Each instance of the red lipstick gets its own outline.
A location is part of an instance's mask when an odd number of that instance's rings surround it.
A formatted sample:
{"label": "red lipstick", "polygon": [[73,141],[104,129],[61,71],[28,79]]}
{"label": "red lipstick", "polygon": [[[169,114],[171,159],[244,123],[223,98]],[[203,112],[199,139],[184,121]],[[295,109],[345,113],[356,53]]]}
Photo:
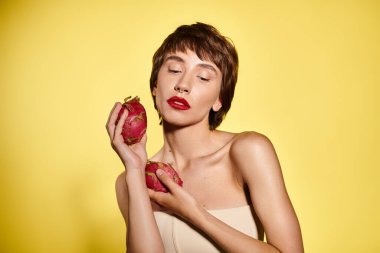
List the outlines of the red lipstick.
{"label": "red lipstick", "polygon": [[186,99],[180,97],[174,96],[167,100],[167,103],[172,107],[176,109],[182,110],[186,110],[190,109],[190,105],[189,104],[186,100]]}

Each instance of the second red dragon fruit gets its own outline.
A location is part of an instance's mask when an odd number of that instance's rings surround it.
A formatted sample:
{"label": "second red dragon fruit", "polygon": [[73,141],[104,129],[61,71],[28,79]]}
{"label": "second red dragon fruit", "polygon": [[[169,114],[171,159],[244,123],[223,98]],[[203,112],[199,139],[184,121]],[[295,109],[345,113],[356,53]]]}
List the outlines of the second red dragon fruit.
{"label": "second red dragon fruit", "polygon": [[145,175],[147,187],[153,190],[163,192],[168,192],[168,190],[160,181],[156,175],[156,170],[158,169],[162,169],[174,182],[180,186],[182,186],[183,182],[175,170],[171,165],[165,163],[159,162],[148,161],[145,168]]}

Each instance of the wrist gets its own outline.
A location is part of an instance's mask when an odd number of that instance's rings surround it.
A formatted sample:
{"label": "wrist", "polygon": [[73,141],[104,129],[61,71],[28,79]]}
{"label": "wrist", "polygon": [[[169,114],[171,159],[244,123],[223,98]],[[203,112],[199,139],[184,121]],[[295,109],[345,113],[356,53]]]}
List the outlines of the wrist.
{"label": "wrist", "polygon": [[188,217],[188,218],[192,224],[194,224],[196,227],[201,228],[207,222],[209,213],[208,213],[206,209],[201,206],[197,204],[195,210],[191,212],[190,213]]}
{"label": "wrist", "polygon": [[145,172],[143,170],[137,169],[129,169],[127,170],[126,171],[126,179],[127,185],[141,184],[142,183],[146,186],[145,176]]}
{"label": "wrist", "polygon": [[123,160],[123,164],[126,171],[131,171],[136,170],[141,171],[145,171],[145,167],[146,163],[144,164],[132,163],[128,161],[129,162],[124,162]]}

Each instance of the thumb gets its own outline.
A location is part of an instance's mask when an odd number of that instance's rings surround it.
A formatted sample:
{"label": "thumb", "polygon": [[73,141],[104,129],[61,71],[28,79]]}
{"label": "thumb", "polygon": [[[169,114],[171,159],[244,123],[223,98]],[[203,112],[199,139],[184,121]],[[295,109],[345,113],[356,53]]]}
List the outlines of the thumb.
{"label": "thumb", "polygon": [[171,193],[174,190],[177,185],[176,184],[169,176],[165,171],[161,169],[157,169],[156,172],[156,174],[159,179],[169,190]]}

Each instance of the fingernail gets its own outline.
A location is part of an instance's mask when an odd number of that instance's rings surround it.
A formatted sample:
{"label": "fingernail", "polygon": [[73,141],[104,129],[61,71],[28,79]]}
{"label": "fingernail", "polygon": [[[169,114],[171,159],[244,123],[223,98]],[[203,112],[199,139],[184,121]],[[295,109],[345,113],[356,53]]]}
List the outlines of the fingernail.
{"label": "fingernail", "polygon": [[157,169],[156,172],[157,175],[160,176],[165,172],[161,169]]}

